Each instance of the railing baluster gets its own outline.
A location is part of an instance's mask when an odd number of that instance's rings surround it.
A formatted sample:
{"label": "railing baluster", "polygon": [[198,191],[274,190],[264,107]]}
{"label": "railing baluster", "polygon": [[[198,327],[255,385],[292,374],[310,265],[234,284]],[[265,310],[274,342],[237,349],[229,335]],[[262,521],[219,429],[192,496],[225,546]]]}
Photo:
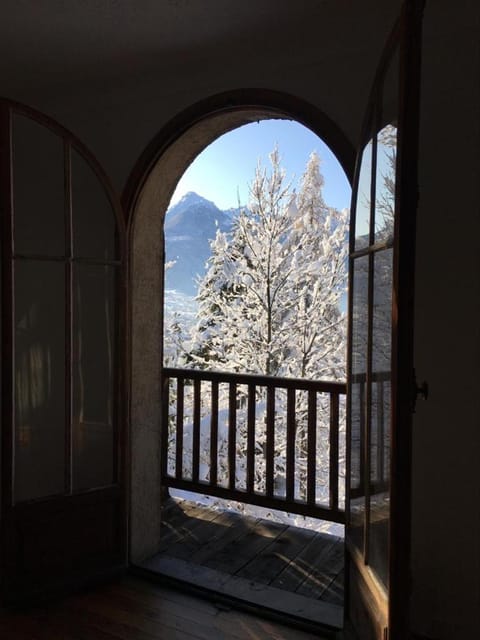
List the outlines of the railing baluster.
{"label": "railing baluster", "polygon": [[275,435],[275,388],[270,385],[267,389],[266,418],[266,494],[270,499],[274,494],[274,457]]}
{"label": "railing baluster", "polygon": [[378,380],[377,383],[377,478],[380,484],[383,484],[384,480],[384,438],[385,434],[384,423],[384,384],[383,380]]}
{"label": "railing baluster", "polygon": [[247,429],[247,476],[246,489],[248,493],[253,493],[254,489],[255,463],[255,429],[256,407],[256,387],[252,384],[248,384]]}
{"label": "railing baluster", "polygon": [[218,403],[219,383],[216,381],[211,381],[211,410],[210,433],[210,484],[214,486],[217,485],[218,479]]}
{"label": "railing baluster", "polygon": [[329,505],[331,509],[338,510],[338,493],[339,471],[339,399],[339,395],[335,393],[330,393],[330,426],[329,443],[330,447],[329,456]]}
{"label": "railing baluster", "polygon": [[307,465],[307,501],[309,505],[314,505],[316,500],[316,452],[317,430],[317,393],[313,390],[308,390],[308,442]]}
{"label": "railing baluster", "polygon": [[200,393],[201,387],[201,380],[196,378],[193,382],[194,395],[193,404],[193,427],[192,450],[192,481],[197,483],[199,479],[200,453],[200,417],[201,397]]}
{"label": "railing baluster", "polygon": [[295,437],[296,433],[295,422],[296,415],[295,406],[295,389],[287,389],[287,432],[286,455],[286,497],[287,501],[293,501],[295,496]]}
{"label": "railing baluster", "polygon": [[162,402],[162,416],[161,439],[161,475],[162,479],[166,478],[168,471],[169,445],[169,419],[170,385],[170,377],[163,377]]}
{"label": "railing baluster", "polygon": [[228,485],[230,490],[235,490],[236,455],[236,405],[237,397],[236,399],[237,386],[234,382],[230,382],[229,387],[229,416],[228,439]]}
{"label": "railing baluster", "polygon": [[184,413],[184,379],[179,377],[177,380],[177,404],[176,427],[176,456],[175,475],[177,479],[181,479],[183,476],[183,435]]}
{"label": "railing baluster", "polygon": [[365,426],[366,416],[365,412],[366,408],[366,386],[365,381],[360,381],[359,413],[359,452],[360,456],[359,467],[359,491],[360,495],[364,496],[366,491],[365,484]]}

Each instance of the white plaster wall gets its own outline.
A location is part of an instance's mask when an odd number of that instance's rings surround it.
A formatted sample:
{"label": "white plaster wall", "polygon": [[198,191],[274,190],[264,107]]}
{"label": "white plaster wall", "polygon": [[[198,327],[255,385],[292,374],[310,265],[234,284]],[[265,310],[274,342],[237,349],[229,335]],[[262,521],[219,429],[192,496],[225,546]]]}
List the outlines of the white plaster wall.
{"label": "white plaster wall", "polygon": [[426,403],[419,401],[413,432],[413,575],[412,621],[414,630],[430,638],[445,640],[476,637],[480,628],[480,492],[479,472],[480,450],[480,204],[480,138],[479,134],[480,112],[479,6],[477,2],[463,1],[454,3],[438,0],[426,4],[424,31],[423,78],[420,142],[420,198],[418,216],[416,289],[416,337],[415,362],[419,381],[428,380],[431,395]]}

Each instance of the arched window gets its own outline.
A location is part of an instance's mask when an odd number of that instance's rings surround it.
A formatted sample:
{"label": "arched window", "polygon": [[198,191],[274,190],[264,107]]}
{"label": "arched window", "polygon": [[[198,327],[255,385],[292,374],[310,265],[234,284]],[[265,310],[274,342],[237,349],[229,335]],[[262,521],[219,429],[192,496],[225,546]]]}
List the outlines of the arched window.
{"label": "arched window", "polygon": [[[11,527],[21,534],[3,550],[7,555],[15,553],[16,544],[23,545],[23,551],[33,557],[46,534],[32,514],[38,504],[63,504],[62,518],[58,518],[42,562],[56,549],[62,565],[62,548],[68,548],[67,536],[95,530],[88,512],[77,509],[81,495],[108,495],[118,507],[123,498],[118,488],[123,482],[118,448],[123,434],[123,356],[122,352],[124,277],[124,226],[119,207],[104,175],[93,157],[74,136],[49,119],[23,106],[1,101],[2,250],[2,399],[2,472],[2,516],[6,530]],[[77,554],[78,568],[102,538],[92,537]],[[24,569],[35,576],[34,564]],[[91,509],[106,509],[106,504]],[[121,558],[118,547],[113,553]]]}

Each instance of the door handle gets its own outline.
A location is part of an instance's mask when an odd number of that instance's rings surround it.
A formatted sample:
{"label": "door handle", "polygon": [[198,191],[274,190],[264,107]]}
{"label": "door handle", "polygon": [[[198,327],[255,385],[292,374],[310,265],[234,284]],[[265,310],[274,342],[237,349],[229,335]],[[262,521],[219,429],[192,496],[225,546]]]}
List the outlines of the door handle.
{"label": "door handle", "polygon": [[412,413],[416,413],[416,406],[418,398],[420,398],[423,400],[427,400],[429,395],[429,387],[428,382],[424,381],[419,385],[417,382],[415,371],[414,370],[413,379],[413,391]]}

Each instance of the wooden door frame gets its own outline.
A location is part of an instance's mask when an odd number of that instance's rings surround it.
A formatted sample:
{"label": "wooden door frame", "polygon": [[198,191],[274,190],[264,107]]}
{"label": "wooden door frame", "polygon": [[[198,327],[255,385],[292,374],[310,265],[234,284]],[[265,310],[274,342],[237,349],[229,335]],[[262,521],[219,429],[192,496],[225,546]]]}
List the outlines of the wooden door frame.
{"label": "wooden door frame", "polygon": [[393,303],[393,319],[396,330],[393,335],[392,356],[395,365],[392,370],[392,436],[392,451],[391,476],[393,480],[391,493],[390,560],[389,574],[395,578],[389,584],[390,609],[389,614],[390,640],[403,640],[409,635],[409,609],[411,586],[411,517],[412,432],[412,414],[414,410],[416,388],[414,369],[414,303],[416,216],[418,200],[418,169],[422,26],[424,0],[406,0],[404,8],[404,31],[400,49],[400,95],[399,128],[402,132],[397,154],[397,178],[399,186],[396,196],[401,203],[401,213],[395,220]]}

